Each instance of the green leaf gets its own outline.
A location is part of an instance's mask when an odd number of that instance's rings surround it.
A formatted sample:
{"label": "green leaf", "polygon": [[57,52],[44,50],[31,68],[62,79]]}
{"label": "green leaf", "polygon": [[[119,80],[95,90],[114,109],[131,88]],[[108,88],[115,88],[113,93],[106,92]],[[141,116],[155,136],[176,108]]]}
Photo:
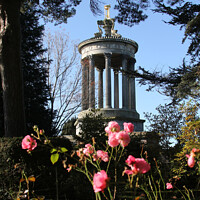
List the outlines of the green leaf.
{"label": "green leaf", "polygon": [[62,153],[64,153],[68,151],[65,147],[62,147],[60,148]]}
{"label": "green leaf", "polygon": [[53,148],[52,148],[50,152],[52,153],[57,152],[57,149]]}
{"label": "green leaf", "polygon": [[50,159],[52,163],[53,164],[54,164],[58,161],[59,157],[59,154],[57,153],[53,154],[52,154]]}

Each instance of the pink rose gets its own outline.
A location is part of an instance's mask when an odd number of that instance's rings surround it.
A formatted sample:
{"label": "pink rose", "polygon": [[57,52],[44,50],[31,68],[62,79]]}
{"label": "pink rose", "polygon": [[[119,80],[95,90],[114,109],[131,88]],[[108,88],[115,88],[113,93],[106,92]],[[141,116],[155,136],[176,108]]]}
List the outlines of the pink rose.
{"label": "pink rose", "polygon": [[166,189],[173,189],[173,187],[171,183],[166,183]]}
{"label": "pink rose", "polygon": [[29,135],[28,135],[24,137],[22,141],[22,149],[26,149],[30,151],[31,151],[35,148],[37,147],[37,143],[36,140],[35,140]]}
{"label": "pink rose", "polygon": [[124,130],[129,133],[132,133],[134,130],[134,125],[131,123],[125,123],[127,122],[123,123],[124,127]]}
{"label": "pink rose", "polygon": [[95,193],[102,191],[105,191],[103,190],[107,187],[109,180],[109,178],[104,170],[101,170],[101,171],[95,174],[94,173],[93,182],[93,188]]}
{"label": "pink rose", "polygon": [[193,168],[195,164],[195,155],[192,151],[189,156],[187,153],[186,156],[188,159],[187,163],[190,168]]}
{"label": "pink rose", "polygon": [[131,155],[130,154],[125,162],[129,165],[128,166],[132,167],[131,166],[135,163],[135,157],[134,157]]}
{"label": "pink rose", "polygon": [[200,153],[200,149],[193,148],[192,151],[194,153]]}
{"label": "pink rose", "polygon": [[135,162],[131,168],[134,174],[139,174],[137,173],[143,174],[148,172],[151,168],[149,164],[142,158],[135,158]]}
{"label": "pink rose", "polygon": [[129,134],[128,133],[124,131],[120,131],[119,134],[118,132],[116,138],[118,139],[120,144],[121,144],[122,148],[123,147],[129,146],[127,145],[129,144],[131,139],[130,138]]}
{"label": "pink rose", "polygon": [[200,153],[200,149],[193,148],[190,153],[190,155],[186,154],[186,156],[188,159],[187,163],[190,168],[193,168],[195,164],[195,158],[196,154]]}
{"label": "pink rose", "polygon": [[151,168],[149,164],[142,158],[136,158],[131,155],[129,155],[128,160],[127,158],[126,162],[131,169],[129,170],[125,169],[124,172],[125,173],[128,175],[132,174],[136,174],[135,175],[139,173],[142,174],[147,173]]}
{"label": "pink rose", "polygon": [[99,158],[105,162],[108,162],[109,159],[108,152],[105,152],[101,150],[98,150],[97,153],[97,158]]}
{"label": "pink rose", "polygon": [[133,171],[131,170],[126,170],[128,169],[124,170],[124,173],[128,175],[132,175],[133,173]]}
{"label": "pink rose", "polygon": [[83,148],[83,153],[87,156],[88,156],[94,153],[94,147],[90,144],[86,144],[84,150]]}
{"label": "pink rose", "polygon": [[107,127],[105,128],[105,132],[109,134],[115,132],[119,132],[120,131],[120,127],[118,123],[114,121],[110,121],[112,122],[109,122]]}
{"label": "pink rose", "polygon": [[117,133],[113,132],[115,133],[110,133],[108,138],[108,142],[109,146],[114,147],[118,146],[119,144],[119,140],[117,138]]}

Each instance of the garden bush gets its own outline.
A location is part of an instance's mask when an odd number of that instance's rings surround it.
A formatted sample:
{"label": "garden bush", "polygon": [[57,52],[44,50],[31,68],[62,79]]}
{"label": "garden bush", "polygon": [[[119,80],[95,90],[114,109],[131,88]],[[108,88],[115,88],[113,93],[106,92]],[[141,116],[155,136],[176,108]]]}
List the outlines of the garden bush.
{"label": "garden bush", "polygon": [[[28,177],[32,176],[36,178],[35,182],[30,183],[31,190],[38,196],[45,196],[45,199],[56,199],[57,192],[60,199],[74,199],[75,192],[73,192],[73,185],[71,175],[63,167],[62,162],[58,162],[52,166],[50,159],[50,148],[46,145],[39,143],[37,147],[34,151],[29,154],[24,150],[21,147],[22,138],[0,138],[0,161],[1,159],[0,168],[0,199],[15,199],[16,195],[19,190],[19,183],[23,173]],[[53,145],[56,146],[61,146],[67,148],[70,154],[72,146],[69,140],[65,138],[50,138]],[[22,190],[28,189],[23,181],[22,186]]]}

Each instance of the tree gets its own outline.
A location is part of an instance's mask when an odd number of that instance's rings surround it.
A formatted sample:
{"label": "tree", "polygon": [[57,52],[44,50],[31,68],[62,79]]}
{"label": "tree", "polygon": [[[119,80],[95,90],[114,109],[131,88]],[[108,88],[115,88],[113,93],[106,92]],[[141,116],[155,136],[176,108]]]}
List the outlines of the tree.
{"label": "tree", "polygon": [[[20,9],[20,5],[22,1],[18,0],[14,1],[10,0],[0,0],[0,22],[1,26],[0,35],[0,70],[2,82],[3,94],[4,121],[5,136],[9,137],[14,136],[20,136],[25,134],[25,126],[24,101],[22,81],[22,72],[20,58]],[[67,4],[62,0],[54,2],[46,0],[42,2],[43,7],[41,6],[37,11],[46,15],[44,16],[51,16],[51,19],[66,21],[68,17],[70,17],[75,13],[73,7],[74,6],[78,5],[79,1],[74,1]],[[27,2],[34,3],[39,3],[39,1],[33,1],[31,0]]]}
{"label": "tree", "polygon": [[24,106],[24,101],[22,81],[22,74],[20,58],[20,18],[19,20],[20,12],[20,1],[4,0],[0,0],[0,22],[1,26],[0,35],[0,70],[2,83],[3,95],[4,120],[5,136],[9,137],[12,136],[19,136],[24,134],[25,127]]}
{"label": "tree", "polygon": [[[3,108],[3,93],[1,85],[0,87],[0,136],[1,138],[4,134],[4,123]],[[1,75],[0,77],[0,83],[1,81]]]}
{"label": "tree", "polygon": [[145,113],[145,117],[148,121],[150,123],[148,127],[148,131],[158,133],[160,136],[160,142],[163,148],[165,149],[169,149],[171,144],[172,144],[171,140],[174,139],[175,141],[180,134],[181,132],[181,127],[183,126],[184,122],[183,117],[181,111],[179,111],[179,107],[175,105],[169,104],[165,104],[164,106],[160,105],[156,108],[156,109],[158,113],[159,114]]}
{"label": "tree", "polygon": [[175,26],[180,25],[181,29],[185,29],[185,36],[183,39],[183,43],[187,39],[191,41],[188,50],[188,55],[191,57],[187,63],[184,58],[182,65],[178,67],[172,67],[169,69],[169,73],[162,74],[161,72],[156,71],[152,72],[148,71],[143,67],[139,67],[139,70],[134,72],[134,76],[140,78],[139,82],[142,86],[148,84],[149,86],[148,90],[152,90],[154,88],[158,88],[159,92],[171,97],[174,103],[181,100],[184,98],[188,98],[190,97],[198,99],[200,98],[199,89],[199,70],[200,64],[199,60],[200,40],[199,34],[200,14],[200,4],[196,4],[191,2],[183,1],[169,1],[166,4],[165,1],[159,0],[155,2],[156,9],[154,9],[154,12],[170,15],[171,19],[168,23]]}
{"label": "tree", "polygon": [[47,70],[45,67],[48,63],[47,59],[42,57],[47,50],[43,48],[43,43],[44,25],[39,25],[39,18],[36,12],[36,6],[31,6],[24,2],[21,11],[22,11],[20,16],[21,22],[21,39],[22,37],[21,53],[22,67],[24,79],[24,86],[25,114],[26,118],[27,132],[31,132],[34,125],[37,125],[45,130],[48,135],[56,134],[56,130],[53,126],[53,118],[51,115],[50,109],[48,107],[48,102],[49,98],[47,80]]}
{"label": "tree", "polygon": [[[175,157],[174,164],[175,164],[172,170],[175,174],[181,176],[185,174],[186,172],[190,174],[190,175],[193,174],[196,180],[198,180],[198,178],[196,179],[197,175],[199,175],[199,165],[198,161],[197,164],[194,168],[194,170],[188,171],[187,160],[186,154],[190,154],[193,148],[199,149],[200,147],[200,127],[199,108],[199,103],[193,100],[189,101],[181,106],[181,111],[185,118],[185,123],[183,127],[182,128],[181,133],[178,138],[180,142],[181,146],[181,150],[177,153]],[[193,178],[191,183],[193,184],[194,182],[194,178]],[[189,176],[187,175],[186,180]],[[196,183],[199,184],[199,183],[200,182]]]}
{"label": "tree", "polygon": [[79,120],[80,125],[80,129],[79,134],[74,138],[76,139],[85,143],[85,144],[90,143],[91,143],[93,137],[94,139],[95,137],[95,142],[97,146],[101,147],[105,145],[105,142],[107,138],[105,131],[106,123],[108,120],[104,118],[102,114],[98,114],[98,110],[92,110],[86,114],[80,122]]}
{"label": "tree", "polygon": [[[78,108],[80,108],[81,104],[81,67],[79,63],[80,60],[78,55],[77,48],[76,44],[69,40],[69,37],[66,33],[58,32],[53,35],[49,33],[47,34],[45,43],[46,43],[47,52],[46,56],[49,62],[47,66],[48,74],[47,73],[48,79],[48,85],[49,105],[51,117],[51,121],[54,121],[56,129],[60,132],[63,128],[64,124],[76,113]],[[56,110],[56,112],[53,111]]]}

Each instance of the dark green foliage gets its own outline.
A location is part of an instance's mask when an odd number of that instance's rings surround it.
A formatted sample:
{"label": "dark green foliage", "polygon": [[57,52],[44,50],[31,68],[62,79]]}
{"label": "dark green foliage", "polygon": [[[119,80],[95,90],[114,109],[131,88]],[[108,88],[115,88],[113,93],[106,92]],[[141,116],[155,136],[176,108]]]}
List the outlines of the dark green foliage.
{"label": "dark green foliage", "polygon": [[62,130],[62,135],[71,135],[75,136],[76,134],[76,128],[75,123],[77,119],[75,116],[74,118],[72,118],[65,123]]}
{"label": "dark green foliage", "polygon": [[160,105],[156,108],[156,109],[158,113],[156,114],[149,113],[145,113],[145,117],[148,121],[150,123],[148,127],[148,131],[154,132],[160,135],[160,143],[164,149],[169,149],[169,148],[171,144],[171,139],[175,139],[179,136],[181,132],[181,128],[184,124],[183,116],[181,111],[180,111],[178,106],[169,104],[165,104],[164,106]]}
{"label": "dark green foliage", "polygon": [[117,6],[116,4],[114,8],[118,10],[118,15],[115,17],[119,24],[120,23],[130,26],[130,27],[134,25],[134,24],[138,24],[139,22],[144,21],[147,17],[147,15],[143,12],[146,7],[147,9],[148,5],[148,0],[144,0],[140,1],[140,3],[133,1],[122,0],[118,1],[118,5]]}
{"label": "dark green foliage", "polygon": [[185,28],[185,37],[183,40],[184,42],[187,37],[191,41],[190,45],[188,49],[188,55],[189,53],[192,57],[192,61],[196,63],[199,62],[200,45],[200,39],[199,35],[200,29],[200,15],[199,11],[200,9],[200,5],[198,4],[193,3],[189,2],[185,2],[185,3],[180,5],[180,6],[174,8],[170,6],[167,6],[163,3],[157,3],[157,8],[153,11],[158,12],[163,14],[163,13],[168,15],[172,18],[171,19],[168,23],[172,25],[179,25],[182,27],[180,28]]}
{"label": "dark green foliage", "polygon": [[67,23],[67,19],[74,16],[76,14],[76,10],[75,7],[80,4],[80,2],[83,0],[45,0],[41,1],[37,0],[21,0],[23,4],[24,3],[28,3],[31,6],[37,6],[37,12],[40,16],[44,18],[45,21],[50,22],[56,21],[56,24],[65,23]]}
{"label": "dark green foliage", "polygon": [[200,98],[199,89],[199,64],[187,65],[187,67],[184,61],[183,65],[179,67],[175,68],[169,68],[169,73],[162,74],[162,73],[157,71],[151,72],[142,67],[139,67],[139,71],[136,71],[132,74],[129,73],[131,72],[127,72],[130,76],[133,75],[139,78],[139,83],[142,85],[148,85],[148,87],[147,91],[150,91],[155,88],[158,88],[159,92],[171,98],[173,103],[176,103],[182,100],[182,99],[186,99],[190,97],[197,99],[199,99]]}
{"label": "dark green foliage", "polygon": [[[24,90],[25,112],[27,133],[28,132],[32,131],[32,127],[36,124],[45,129],[47,134],[50,135],[56,134],[56,130],[54,130],[53,119],[48,108],[48,97],[47,76],[47,72],[45,66],[46,62],[47,63],[46,59],[42,57],[44,52],[47,51],[43,47],[42,41],[44,26],[39,24],[39,18],[36,11],[36,7],[33,6],[31,7],[25,2],[22,7],[22,11],[20,16],[21,30],[21,57],[22,67],[24,79]],[[2,91],[2,87],[0,90],[0,136],[4,136],[3,121],[3,110]]]}
{"label": "dark green foliage", "polygon": [[[60,199],[64,199],[65,196],[72,199],[75,194],[73,191],[73,185],[70,181],[70,174],[63,168],[61,160],[57,163],[53,165],[50,161],[50,149],[45,145],[41,143],[38,143],[38,146],[29,154],[21,148],[21,144],[22,138],[1,138],[0,143],[0,157],[1,161],[0,168],[0,177],[1,181],[0,186],[0,199],[13,199],[11,196],[12,193],[14,198],[19,189],[19,181],[21,178],[21,172],[23,169],[27,177],[33,175],[36,179],[33,189],[34,189],[36,195],[42,195],[49,199],[56,199],[56,183],[57,181],[58,190]],[[62,138],[50,138],[52,143],[55,147],[57,146],[66,147],[70,152],[72,148],[71,144],[68,139]]]}
{"label": "dark green foliage", "polygon": [[173,66],[169,68],[169,72],[164,74],[157,71],[151,72],[145,69],[145,66],[138,68],[140,69],[132,74],[136,77],[140,78],[139,83],[142,85],[148,85],[148,91],[158,87],[159,92],[171,97],[174,103],[186,98],[190,97],[198,99],[200,98],[199,91],[199,68],[200,62],[199,58],[200,48],[200,39],[199,35],[200,31],[200,14],[199,12],[200,8],[200,4],[191,2],[188,2],[183,0],[171,1],[158,0],[154,2],[155,7],[154,12],[155,12],[167,15],[171,18],[167,23],[171,25],[178,26],[185,31],[185,35],[183,39],[183,43],[187,38],[190,43],[187,54],[188,58],[187,59],[188,63],[185,62],[185,58],[178,68],[177,66]]}
{"label": "dark green foliage", "polygon": [[107,139],[107,137],[105,134],[106,120],[107,119],[103,118],[102,114],[98,114],[97,111],[94,110],[90,112],[82,119],[80,126],[81,131],[78,137],[79,140],[82,141],[87,144],[92,142],[92,138],[94,137],[97,145],[103,145]]}
{"label": "dark green foliage", "polygon": [[80,4],[81,0],[54,0],[48,1],[50,0],[45,0],[40,3],[40,8],[38,9],[39,13],[41,13],[45,20],[50,21],[51,21],[55,20],[57,24],[62,23],[67,23],[67,19],[70,17],[74,16],[76,13],[75,7]]}
{"label": "dark green foliage", "polygon": [[21,28],[22,42],[21,57],[23,70],[24,80],[24,85],[25,107],[25,112],[27,128],[27,132],[31,131],[33,126],[37,124],[37,125],[45,130],[47,135],[51,135],[56,133],[53,126],[53,115],[52,117],[48,108],[48,96],[47,75],[47,71],[45,67],[47,62],[43,55],[46,51],[43,47],[42,40],[43,35],[44,27],[43,25],[39,25],[39,18],[37,15],[36,7],[32,6],[30,8],[28,4],[24,3],[23,7],[23,11],[21,14]]}

